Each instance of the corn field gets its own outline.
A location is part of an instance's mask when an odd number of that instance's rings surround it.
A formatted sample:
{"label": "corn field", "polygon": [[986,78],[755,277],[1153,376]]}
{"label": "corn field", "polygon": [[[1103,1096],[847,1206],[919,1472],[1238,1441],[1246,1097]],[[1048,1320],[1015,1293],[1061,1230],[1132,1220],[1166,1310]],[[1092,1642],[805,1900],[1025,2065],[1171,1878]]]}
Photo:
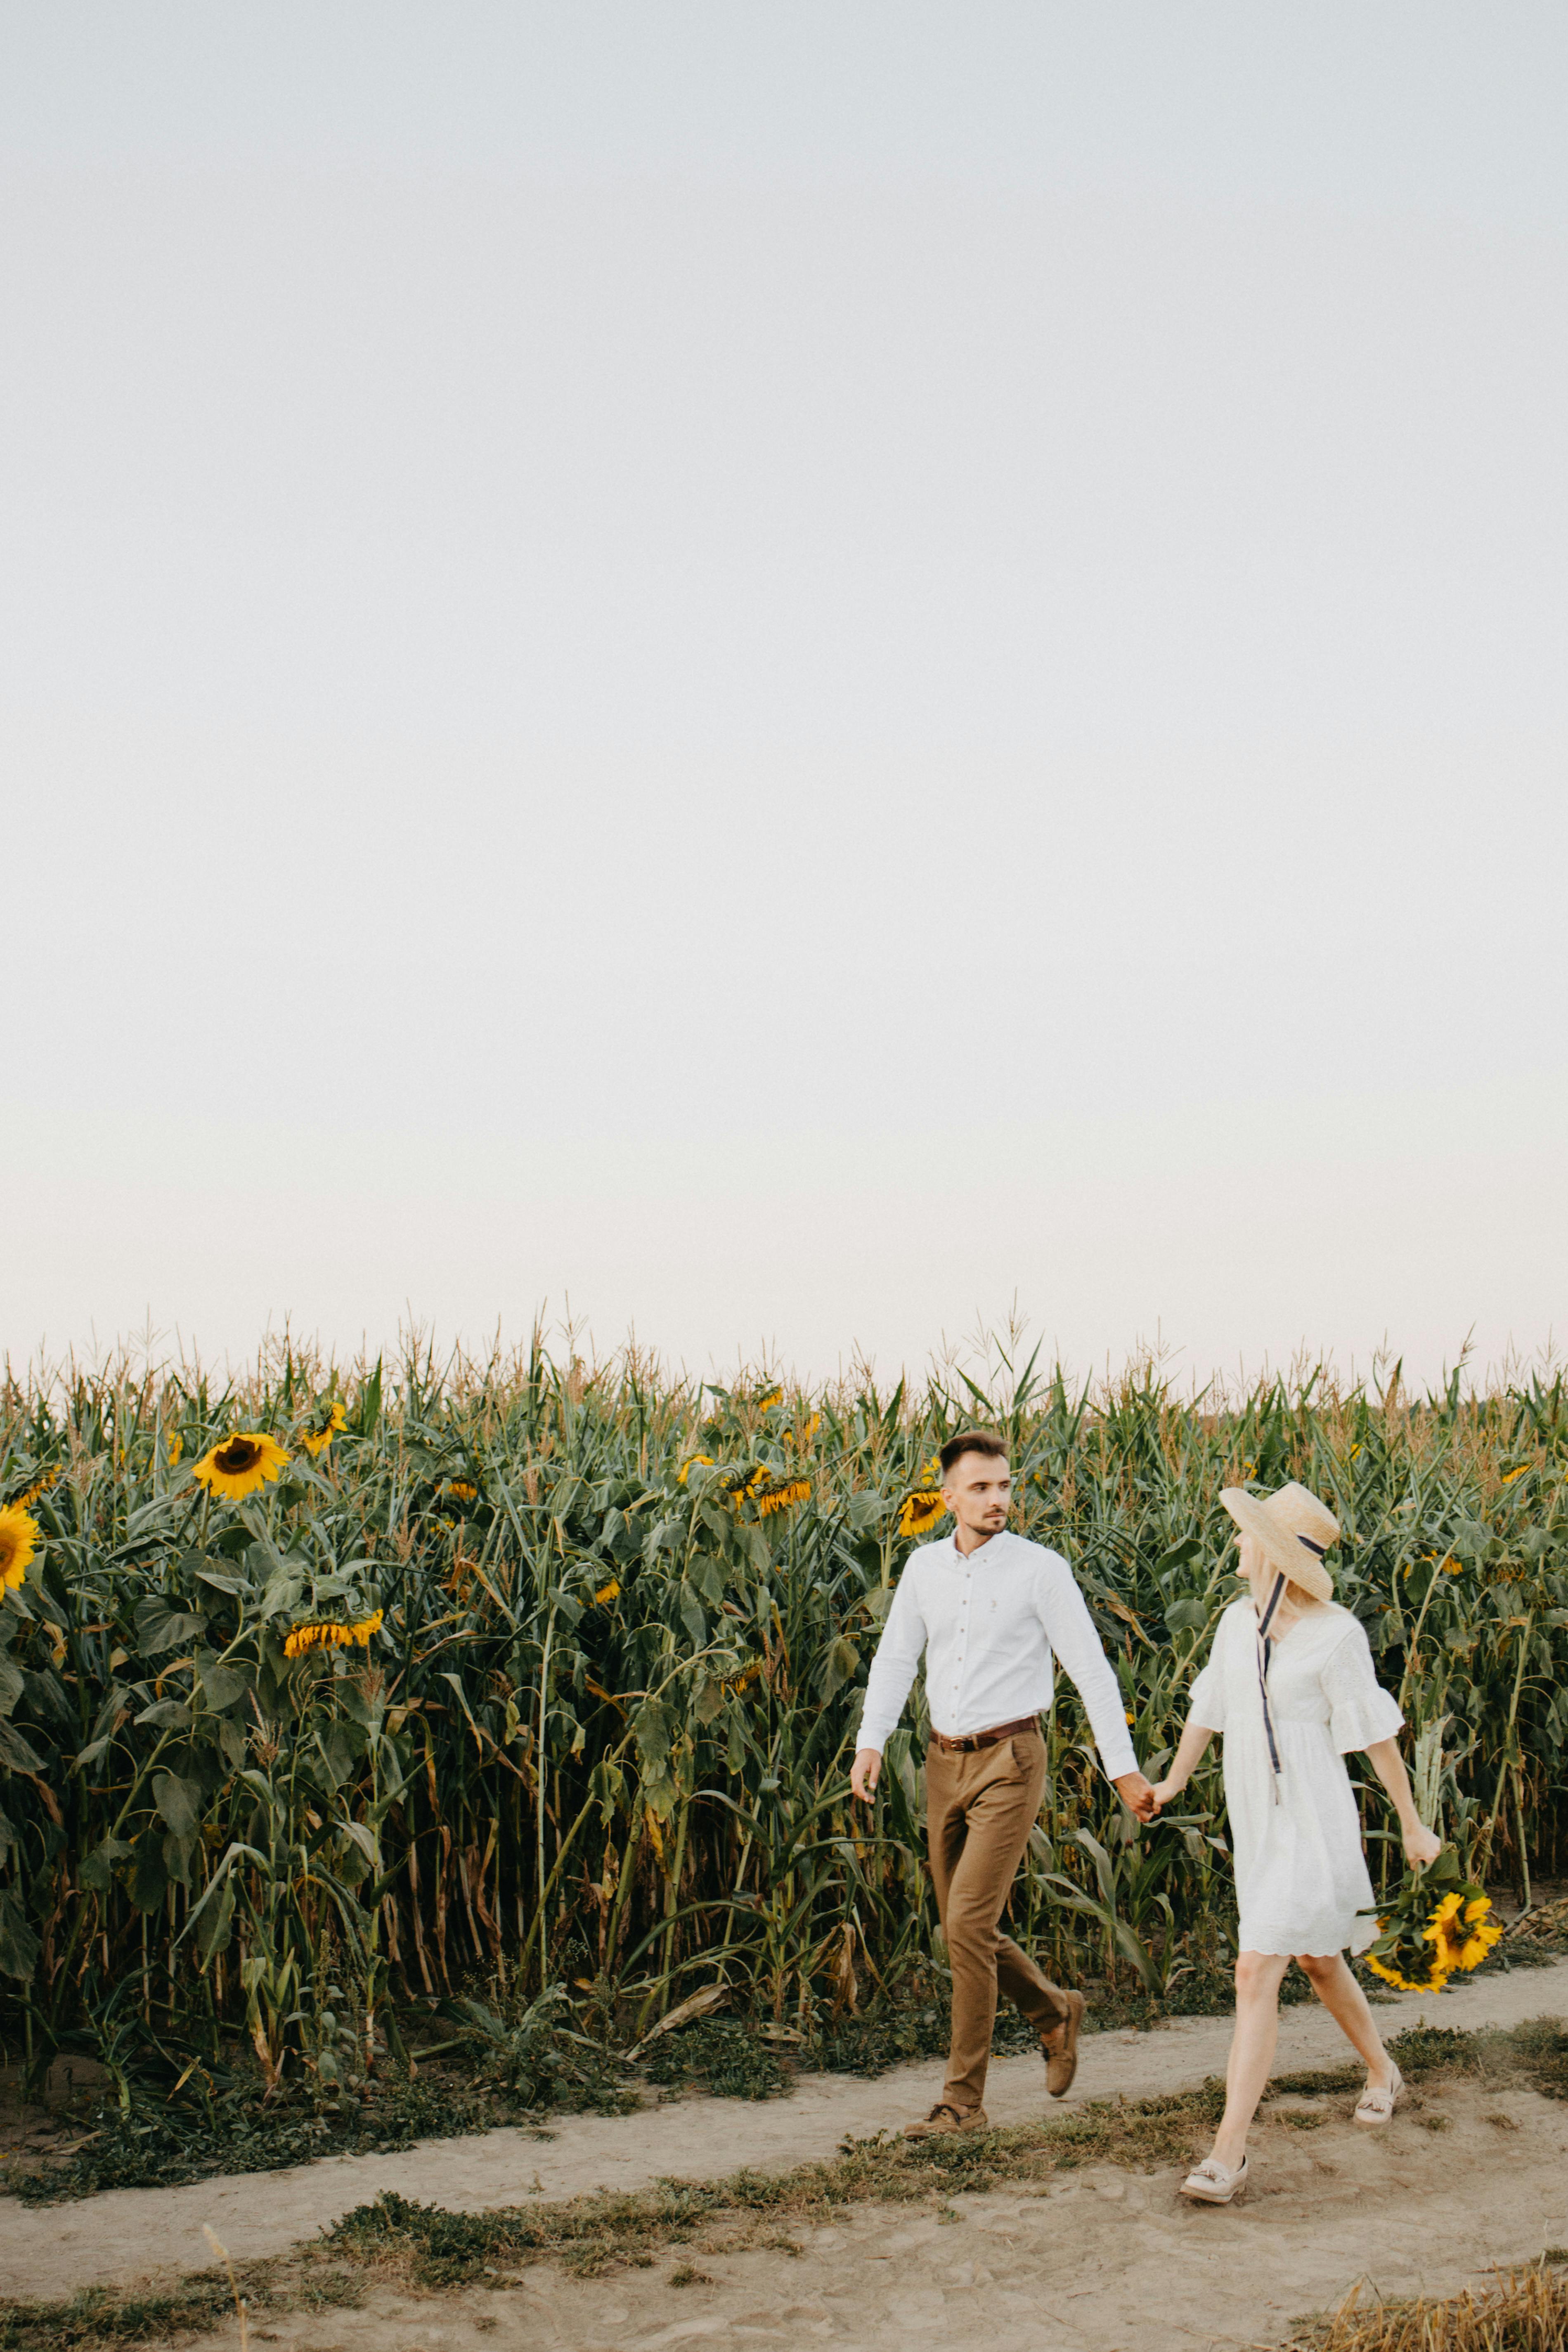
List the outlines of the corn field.
{"label": "corn field", "polygon": [[[1020,1531],[1067,1553],[1116,1665],[1141,1758],[1154,1773],[1180,1734],[1186,1687],[1235,1580],[1220,1486],[1300,1478],[1331,1502],[1344,1530],[1331,1564],[1409,1717],[1419,1792],[1474,1872],[1518,1885],[1560,1869],[1568,1615],[1568,1396],[1542,1375],[1483,1394],[1342,1389],[1322,1374],[1184,1400],[1149,1366],[1092,1391],[995,1354],[982,1385],[957,1376],[882,1395],[870,1381],[814,1393],[760,1378],[723,1389],[673,1383],[638,1358],[555,1363],[539,1344],[520,1359],[437,1367],[425,1350],[349,1376],[286,1349],[222,1391],[194,1370],[9,1381],[0,1400],[0,2036],[34,2064],[154,2028],[175,2051],[248,2047],[270,2092],[297,2066],[326,1994],[353,2009],[367,2064],[413,2006],[499,1979],[524,1997],[552,1989],[626,2037],[716,1981],[759,2016],[793,2026],[896,2000],[931,1952],[935,1923],[921,1857],[921,1721],[905,1717],[874,1813],[853,1806],[846,1785],[867,1665],[915,1526],[942,1525],[929,1494],[935,1449],[958,1427],[984,1421],[1009,1438]],[[1048,1727],[1052,1794],[1015,1897],[1014,1923],[1054,1972],[1171,1997],[1186,1975],[1223,1962],[1232,1904],[1217,1769],[1210,1761],[1181,1815],[1140,1832],[1098,1773],[1075,1695],[1063,1684]],[[273,1441],[252,1492],[228,1495],[203,1466],[237,1433]],[[1391,1825],[1369,1794],[1368,1832]]]}

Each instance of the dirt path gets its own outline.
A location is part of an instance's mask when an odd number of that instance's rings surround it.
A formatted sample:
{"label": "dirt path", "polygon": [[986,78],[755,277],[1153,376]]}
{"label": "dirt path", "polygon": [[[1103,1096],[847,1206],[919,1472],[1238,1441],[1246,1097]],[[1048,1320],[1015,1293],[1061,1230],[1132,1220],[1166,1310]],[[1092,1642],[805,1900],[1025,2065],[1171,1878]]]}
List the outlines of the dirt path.
{"label": "dirt path", "polygon": [[[805,2077],[791,2098],[761,2104],[692,2096],[626,2118],[564,2118],[546,2138],[509,2128],[472,2138],[427,2142],[405,2153],[331,2159],[281,2172],[225,2178],[170,2189],[120,2189],[79,2203],[29,2210],[0,2199],[0,2292],[12,2296],[60,2296],[89,2284],[204,2267],[210,2259],[201,2228],[210,2222],[237,2260],[281,2252],[384,2189],[452,2208],[475,2210],[569,2196],[597,2187],[632,2189],[661,2177],[711,2178],[745,2165],[772,2170],[835,2153],[839,2140],[909,2121],[934,2097],[940,2070],[927,2063],[869,2081],[827,2076]],[[1224,2068],[1228,2020],[1176,2021],[1154,2032],[1089,2036],[1070,2105],[1119,2094],[1132,2097],[1195,2085]],[[1468,2028],[1568,2011],[1568,1961],[1460,1986],[1440,1998],[1408,1996],[1378,2012],[1390,2032],[1421,2018]],[[1553,2140],[1551,2168],[1537,2192],[1510,2195],[1493,2221],[1509,2225],[1494,2244],[1458,2227],[1476,2208],[1469,2184],[1454,2179],[1455,2210],[1435,2237],[1428,2219],[1417,2232],[1455,2260],[1461,2242],[1476,2263],[1516,2242],[1537,2253],[1544,2242],[1568,2242],[1568,2177]],[[1145,2238],[1167,2188],[1142,2189],[1110,2174],[1072,2208],[1074,2245],[1115,2206],[1117,2238],[1132,2211]],[[1279,2070],[1342,2062],[1346,2048],[1328,2015],[1313,2003],[1284,2013]],[[994,2062],[987,2105],[1001,2125],[1037,2116],[1045,2105],[1040,2063],[1029,2056]],[[527,2307],[558,2291],[577,2303],[619,2307],[632,2289],[554,2282],[542,2271],[509,2299]],[[1335,2274],[1342,2283],[1368,2260],[1359,2191],[1327,2200],[1346,2234]],[[1184,2207],[1173,2209],[1159,2227],[1174,2231],[1171,2254],[1221,2243],[1220,2231],[1254,2226],[1246,2215],[1201,2216],[1208,2233],[1193,2240]],[[928,2222],[871,2217],[855,2229],[854,2263],[861,2265]],[[1402,2126],[1400,2142],[1436,2165],[1433,2191],[1454,2174],[1450,2144]],[[1040,2199],[969,2200],[1032,2217],[1026,2235],[1078,2189],[1071,2184]],[[1510,2175],[1527,2137],[1481,2126],[1486,2185],[1502,2179],[1496,2158],[1506,2139]],[[1388,2186],[1365,2134],[1352,2134],[1344,2179]],[[938,2256],[963,2267],[946,2230],[929,2255],[910,2253],[917,2283]],[[750,2255],[734,2260],[737,2280],[755,2280],[786,2257]],[[835,2273],[834,2231],[812,2233],[812,2264]],[[880,2294],[914,2294],[896,2249]],[[1531,2099],[1547,2118],[1539,2130],[1568,2140],[1568,2113]],[[434,2352],[450,2322],[431,2311],[419,2352]],[[331,2342],[350,2346],[357,2323],[346,2313],[331,2321]],[[597,2338],[559,2333],[552,2340],[584,2347]],[[669,2321],[685,2330],[697,2316],[683,2306]],[[797,2293],[805,2267],[787,2264]],[[986,2333],[989,2352],[1001,2352],[1003,2338]],[[1058,2257],[1047,2247],[1044,2277]],[[1268,2210],[1255,2192],[1253,2214]]]}
{"label": "dirt path", "polygon": [[[799,2252],[668,2253],[652,2268],[581,2282],[542,2264],[514,2288],[421,2295],[378,2289],[361,2310],[279,2317],[268,2332],[281,2352],[628,2352],[700,2345],[720,2352],[814,2341],[854,2352],[901,2352],[928,2344],[945,2352],[1204,2352],[1280,2343],[1297,2319],[1333,2305],[1363,2275],[1384,2294],[1448,2293],[1492,2264],[1525,2261],[1568,2239],[1568,2111],[1534,2095],[1459,2087],[1431,2095],[1377,2136],[1341,2116],[1307,2133],[1274,2119],[1255,2137],[1256,2185],[1237,2208],[1195,2210],[1176,2197],[1173,2171],[1142,2178],[1105,2167],[1088,2168],[1037,2193],[956,2197],[951,2221],[925,2208],[858,2207],[841,2227],[792,2231]],[[236,2352],[233,2330],[214,2340],[211,2352]],[[702,2275],[679,2285],[681,2267]]]}

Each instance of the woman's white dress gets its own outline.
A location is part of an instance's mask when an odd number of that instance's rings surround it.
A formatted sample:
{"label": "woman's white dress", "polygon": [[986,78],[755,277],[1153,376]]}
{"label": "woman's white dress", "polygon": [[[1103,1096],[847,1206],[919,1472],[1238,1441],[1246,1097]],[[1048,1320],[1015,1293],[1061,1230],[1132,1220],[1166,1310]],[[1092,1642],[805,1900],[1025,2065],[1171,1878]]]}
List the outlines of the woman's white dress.
{"label": "woman's white dress", "polygon": [[1269,1704],[1281,1768],[1277,1804],[1258,1672],[1257,1616],[1249,1595],[1228,1607],[1219,1621],[1209,1659],[1192,1685],[1191,1719],[1224,1736],[1223,1763],[1240,1912],[1237,1949],[1267,1954],[1329,1956],[1367,1948],[1378,1933],[1354,1794],[1343,1757],[1397,1733],[1405,1720],[1395,1701],[1378,1683],[1365,1631],[1353,1614],[1334,1603],[1307,1610],[1275,1642],[1268,1674]]}

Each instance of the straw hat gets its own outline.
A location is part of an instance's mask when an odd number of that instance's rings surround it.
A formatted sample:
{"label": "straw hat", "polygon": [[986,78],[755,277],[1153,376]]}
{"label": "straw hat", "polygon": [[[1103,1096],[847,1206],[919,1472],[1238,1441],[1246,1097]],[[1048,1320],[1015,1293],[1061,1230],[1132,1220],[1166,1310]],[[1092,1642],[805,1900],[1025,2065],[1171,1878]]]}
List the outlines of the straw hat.
{"label": "straw hat", "polygon": [[1320,1601],[1332,1599],[1332,1580],[1321,1559],[1322,1551],[1339,1537],[1339,1523],[1325,1505],[1300,1484],[1292,1481],[1266,1497],[1257,1498],[1239,1486],[1222,1489],[1219,1499],[1239,1528],[1256,1538],[1269,1561],[1289,1580]]}

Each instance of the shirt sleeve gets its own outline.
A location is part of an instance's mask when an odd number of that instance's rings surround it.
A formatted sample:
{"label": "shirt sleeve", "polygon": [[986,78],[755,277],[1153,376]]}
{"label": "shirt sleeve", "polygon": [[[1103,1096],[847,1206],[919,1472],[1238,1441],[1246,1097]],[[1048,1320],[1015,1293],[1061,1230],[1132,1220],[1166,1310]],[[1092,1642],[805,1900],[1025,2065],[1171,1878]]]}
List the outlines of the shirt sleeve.
{"label": "shirt sleeve", "polygon": [[900,1718],[927,1641],[927,1628],[918,1599],[918,1580],[912,1561],[907,1564],[900,1581],[870,1667],[857,1747],[882,1752]]}
{"label": "shirt sleeve", "polygon": [[1395,1699],[1378,1682],[1365,1630],[1357,1620],[1321,1666],[1321,1680],[1331,1707],[1330,1728],[1335,1748],[1341,1754],[1363,1749],[1399,1732],[1405,1721]]}
{"label": "shirt sleeve", "polygon": [[1139,1769],[1129,1731],[1120,1685],[1104,1652],[1081,1591],[1067,1562],[1056,1554],[1047,1554],[1042,1568],[1039,1609],[1049,1645],[1073,1683],[1084,1705],[1107,1778],[1114,1780]]}

